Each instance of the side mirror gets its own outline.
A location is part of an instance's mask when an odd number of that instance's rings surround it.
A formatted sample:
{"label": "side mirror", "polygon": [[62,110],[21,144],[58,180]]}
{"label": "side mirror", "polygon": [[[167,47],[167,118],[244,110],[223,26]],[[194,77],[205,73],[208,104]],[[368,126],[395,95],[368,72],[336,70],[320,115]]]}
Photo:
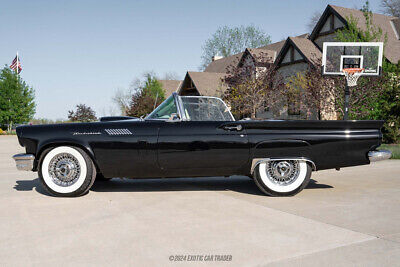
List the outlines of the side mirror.
{"label": "side mirror", "polygon": [[169,118],[168,121],[171,122],[176,122],[180,121],[179,115],[176,113],[172,113]]}

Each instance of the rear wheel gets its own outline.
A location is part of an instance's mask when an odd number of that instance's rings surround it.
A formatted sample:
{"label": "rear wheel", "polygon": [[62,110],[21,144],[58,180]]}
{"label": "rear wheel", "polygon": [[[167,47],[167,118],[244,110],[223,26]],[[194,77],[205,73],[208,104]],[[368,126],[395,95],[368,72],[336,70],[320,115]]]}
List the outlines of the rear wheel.
{"label": "rear wheel", "polygon": [[96,169],[91,159],[86,152],[79,148],[67,146],[60,146],[48,150],[44,152],[39,162],[39,178],[45,188],[51,195],[63,197],[74,197],[81,196],[87,193],[95,180],[96,174]]}
{"label": "rear wheel", "polygon": [[272,196],[291,196],[297,194],[305,188],[309,182],[311,175],[311,167],[307,162],[300,160],[278,160],[274,161],[269,161],[258,164],[254,171],[254,180],[259,189],[267,195]]}

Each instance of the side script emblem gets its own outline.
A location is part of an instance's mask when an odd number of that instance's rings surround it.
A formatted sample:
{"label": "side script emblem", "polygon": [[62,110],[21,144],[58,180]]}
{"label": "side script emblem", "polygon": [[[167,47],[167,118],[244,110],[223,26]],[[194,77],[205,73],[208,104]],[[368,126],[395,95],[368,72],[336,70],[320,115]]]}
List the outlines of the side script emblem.
{"label": "side script emblem", "polygon": [[126,129],[105,129],[105,132],[109,135],[132,135],[132,132],[130,130]]}

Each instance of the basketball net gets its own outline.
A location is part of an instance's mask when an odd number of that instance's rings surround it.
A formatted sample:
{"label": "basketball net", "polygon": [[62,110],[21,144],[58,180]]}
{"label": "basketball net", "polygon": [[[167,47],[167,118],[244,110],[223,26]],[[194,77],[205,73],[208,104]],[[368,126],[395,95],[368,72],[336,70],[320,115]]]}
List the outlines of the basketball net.
{"label": "basketball net", "polygon": [[348,86],[351,87],[356,86],[358,78],[361,76],[364,71],[364,68],[345,68],[342,70],[345,75],[347,83]]}

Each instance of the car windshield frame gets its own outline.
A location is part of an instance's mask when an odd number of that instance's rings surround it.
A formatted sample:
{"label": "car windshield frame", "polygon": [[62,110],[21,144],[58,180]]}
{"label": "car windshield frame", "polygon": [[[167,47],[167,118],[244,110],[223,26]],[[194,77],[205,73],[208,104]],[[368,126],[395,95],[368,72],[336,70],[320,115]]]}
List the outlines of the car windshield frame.
{"label": "car windshield frame", "polygon": [[[171,98],[173,98],[173,102],[176,108],[178,119],[173,121],[195,121],[197,120],[192,120],[186,116],[185,111],[184,113],[185,108],[183,103],[182,98],[195,98],[200,99],[198,98],[209,99],[213,99],[221,103],[222,103],[226,113],[226,110],[229,114],[230,120],[227,121],[235,121],[235,119],[224,101],[217,97],[205,96],[180,96],[175,92],[169,97],[155,109],[148,115],[144,118],[147,120],[162,120],[167,121],[172,119],[168,118],[158,118],[153,116],[162,110],[167,102],[171,101]],[[208,121],[206,120],[199,120],[202,121]],[[171,115],[175,112],[172,113],[168,115]]]}
{"label": "car windshield frame", "polygon": [[[184,114],[183,114],[186,118],[187,121],[235,121],[235,120],[228,107],[224,101],[217,97],[205,96],[178,96],[179,100],[182,105],[181,111],[182,110]],[[187,110],[185,107],[185,104],[183,100],[181,100],[186,98],[187,99],[193,98],[191,99],[204,99],[209,100],[211,99],[215,101],[221,105],[219,108],[223,107],[224,111],[223,112],[220,108],[219,110],[221,114],[219,114],[223,117],[225,117],[225,115],[222,115],[226,112],[228,112],[229,120],[193,120],[187,116],[189,114],[186,114]]]}

